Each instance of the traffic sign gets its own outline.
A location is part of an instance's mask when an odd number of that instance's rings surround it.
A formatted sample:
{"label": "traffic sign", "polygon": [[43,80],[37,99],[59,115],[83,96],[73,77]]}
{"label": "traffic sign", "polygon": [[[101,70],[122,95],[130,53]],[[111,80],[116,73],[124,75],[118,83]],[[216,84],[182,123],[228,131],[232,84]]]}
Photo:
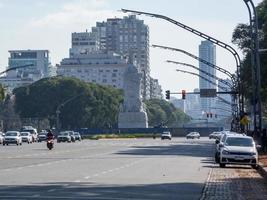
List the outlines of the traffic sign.
{"label": "traffic sign", "polygon": [[217,96],[216,91],[216,89],[200,89],[200,97],[205,97],[209,98],[212,97],[216,97]]}

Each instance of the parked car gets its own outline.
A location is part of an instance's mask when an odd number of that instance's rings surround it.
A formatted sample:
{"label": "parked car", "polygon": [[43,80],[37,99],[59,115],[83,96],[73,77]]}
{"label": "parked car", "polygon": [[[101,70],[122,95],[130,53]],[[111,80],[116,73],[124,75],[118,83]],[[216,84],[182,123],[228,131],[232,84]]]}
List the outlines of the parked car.
{"label": "parked car", "polygon": [[75,140],[77,140],[81,141],[82,140],[81,136],[79,132],[74,132]]}
{"label": "parked car", "polygon": [[57,137],[57,141],[58,143],[63,142],[71,142],[71,136],[69,132],[67,131],[63,131],[62,133],[61,131]]}
{"label": "parked car", "polygon": [[190,133],[186,135],[186,139],[196,139],[194,138],[200,139],[200,134],[197,132],[190,132]]}
{"label": "parked car", "polygon": [[32,136],[32,140],[33,142],[37,142],[37,135],[38,137],[37,129],[33,128],[35,127],[29,126],[23,126],[21,130],[21,132],[30,132]]}
{"label": "parked car", "polygon": [[42,130],[38,135],[37,137],[37,141],[39,142],[46,141],[47,137],[47,131],[46,130]]}
{"label": "parked car", "polygon": [[240,134],[236,134],[232,135],[228,135],[224,143],[225,144],[221,144],[221,148],[220,159],[219,163],[220,167],[225,167],[227,163],[228,164],[249,165],[251,165],[255,169],[258,165],[258,154],[257,149],[252,137],[247,136]]}
{"label": "parked car", "polygon": [[215,162],[218,163],[219,163],[220,157],[221,148],[223,145],[227,137],[227,136],[231,135],[235,135],[236,134],[240,135],[240,134],[235,132],[223,131],[221,134],[220,138],[216,139],[215,144],[216,142],[215,155]]}
{"label": "parked car", "polygon": [[4,133],[0,132],[0,144],[2,144],[4,140]]}
{"label": "parked car", "polygon": [[15,131],[7,131],[5,134],[4,138],[3,145],[7,145],[11,144],[22,145],[22,139],[20,133],[21,132]]}
{"label": "parked car", "polygon": [[162,131],[161,138],[162,140],[167,139],[171,140],[172,139],[172,135],[171,135],[170,131],[164,131],[163,133]]}
{"label": "parked car", "polygon": [[20,135],[21,133],[22,142],[27,142],[28,144],[34,142],[32,140],[32,136],[30,132],[21,132]]}

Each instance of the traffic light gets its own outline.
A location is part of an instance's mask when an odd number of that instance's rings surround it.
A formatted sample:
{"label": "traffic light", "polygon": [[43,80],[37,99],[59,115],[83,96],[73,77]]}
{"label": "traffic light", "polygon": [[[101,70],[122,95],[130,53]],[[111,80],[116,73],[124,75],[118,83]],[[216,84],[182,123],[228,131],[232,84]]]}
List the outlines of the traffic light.
{"label": "traffic light", "polygon": [[209,113],[207,113],[207,118],[209,118]]}
{"label": "traffic light", "polygon": [[186,97],[186,91],[184,90],[182,90],[182,99],[185,99]]}
{"label": "traffic light", "polygon": [[211,113],[210,113],[210,114],[211,119],[213,114]]}
{"label": "traffic light", "polygon": [[166,95],[166,99],[170,99],[170,90],[166,90],[166,94],[164,95]]}

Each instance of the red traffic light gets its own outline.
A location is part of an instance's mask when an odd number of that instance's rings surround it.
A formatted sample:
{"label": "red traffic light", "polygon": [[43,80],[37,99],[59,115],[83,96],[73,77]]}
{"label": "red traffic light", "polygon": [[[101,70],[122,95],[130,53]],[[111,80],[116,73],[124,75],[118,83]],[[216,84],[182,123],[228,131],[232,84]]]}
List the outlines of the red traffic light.
{"label": "red traffic light", "polygon": [[184,90],[182,90],[182,99],[185,99],[186,97],[186,91]]}

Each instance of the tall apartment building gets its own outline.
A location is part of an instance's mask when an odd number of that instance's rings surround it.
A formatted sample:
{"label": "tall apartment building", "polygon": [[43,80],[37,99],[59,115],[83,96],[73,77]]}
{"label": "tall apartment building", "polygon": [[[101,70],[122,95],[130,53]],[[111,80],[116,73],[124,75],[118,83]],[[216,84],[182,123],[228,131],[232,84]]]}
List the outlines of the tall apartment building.
{"label": "tall apartment building", "polygon": [[[199,46],[199,57],[213,64],[216,64],[216,48],[214,44],[207,40],[205,41],[201,41],[201,43]],[[203,113],[214,113],[217,111],[212,109],[212,107],[215,107],[216,103],[216,99],[214,98],[200,98],[201,109]],[[201,78],[199,78],[199,89],[217,89],[216,86]],[[205,64],[201,62],[199,62],[199,68],[204,71],[215,76],[216,76],[216,70]],[[215,83],[217,83],[215,79],[201,72],[199,72],[200,76],[204,76],[207,79]]]}
{"label": "tall apartment building", "polygon": [[97,38],[99,45],[99,49],[103,52],[114,52],[126,57],[133,61],[136,66],[138,70],[142,75],[141,84],[141,93],[144,99],[150,99],[150,75],[149,52],[149,26],[145,25],[143,20],[139,20],[133,15],[126,17],[122,18],[111,18],[104,22],[98,22],[95,27],[92,28],[92,34]]}
{"label": "tall apartment building", "polygon": [[[149,30],[148,26],[144,24],[144,21],[138,19],[133,15],[122,18],[110,18],[103,22],[97,22],[95,27],[93,27],[89,33],[88,31],[79,33],[72,33],[72,46],[69,51],[69,58],[73,58],[77,60],[81,57],[83,61],[87,56],[87,62],[90,63],[89,59],[93,59],[91,55],[96,56],[97,54],[102,55],[97,59],[101,63],[101,57],[105,58],[104,54],[111,55],[115,54],[120,55],[122,59],[126,59],[128,63],[133,64],[138,70],[141,75],[141,95],[143,99],[156,98],[162,98],[162,91],[158,81],[150,77],[149,54]],[[65,62],[70,62],[71,59],[62,59],[58,72],[62,74],[61,70]],[[73,64],[73,69],[77,70]]]}
{"label": "tall apartment building", "polygon": [[50,76],[49,75],[49,70],[50,64],[49,51],[47,50],[11,50],[10,52],[9,50],[10,56],[8,60],[8,68],[12,68],[14,67],[21,66],[29,64],[33,64],[33,66],[29,67],[21,68],[14,71],[13,70],[7,73],[8,78],[9,77],[15,76],[17,77],[30,78],[34,81],[36,81],[42,78]]}
{"label": "tall apartment building", "polygon": [[44,78],[50,76],[53,71],[52,67],[50,63],[49,52],[48,50],[10,50],[9,53],[10,53],[10,57],[8,59],[8,69],[29,64],[33,64],[33,66],[20,68],[15,70],[11,70],[7,72],[6,76],[0,78],[0,83],[1,83],[7,88],[8,92],[12,92],[13,89],[17,87],[24,86],[32,83],[42,78]]}

